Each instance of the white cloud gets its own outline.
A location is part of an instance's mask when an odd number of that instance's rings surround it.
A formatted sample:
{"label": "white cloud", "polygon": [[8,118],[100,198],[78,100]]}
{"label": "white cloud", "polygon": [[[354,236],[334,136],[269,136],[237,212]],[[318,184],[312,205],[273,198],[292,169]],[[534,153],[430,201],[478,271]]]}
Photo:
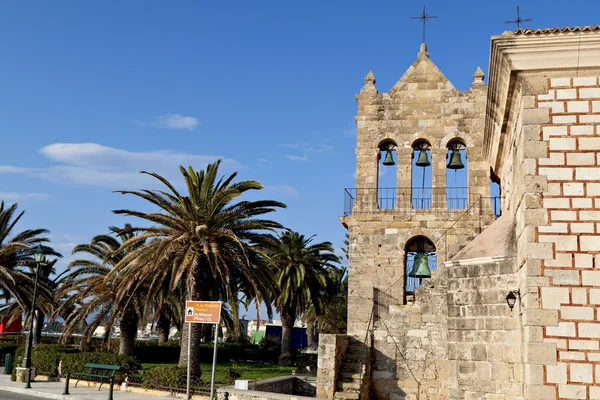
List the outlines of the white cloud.
{"label": "white cloud", "polygon": [[284,157],[290,160],[295,161],[311,162],[311,160],[306,156],[287,155],[284,155]]}
{"label": "white cloud", "polygon": [[[0,174],[20,174],[42,178],[49,181],[59,183],[68,182],[86,185],[107,187],[112,189],[137,188],[144,182],[156,182],[153,178],[139,174],[139,171],[144,170],[158,173],[170,179],[179,177],[179,165],[201,168],[221,157],[210,155],[198,155],[165,150],[142,152],[136,152],[104,146],[94,143],[56,143],[43,147],[40,151],[44,156],[57,164],[44,168],[28,168],[9,166],[0,166]],[[243,166],[231,159],[222,159],[222,169],[239,169]]]}
{"label": "white cloud", "polygon": [[159,116],[154,118],[154,121],[150,122],[137,120],[133,121],[136,125],[160,128],[173,129],[186,129],[191,131],[196,128],[199,123],[198,119],[194,117],[188,116],[183,116],[179,114],[166,114],[168,115]]}
{"label": "white cloud", "polygon": [[269,160],[268,160],[264,158],[258,158],[257,160],[259,163],[268,164],[270,163]]}
{"label": "white cloud", "polygon": [[306,152],[317,153],[321,153],[332,152],[334,149],[334,147],[330,145],[325,143],[317,144],[317,145],[306,142],[299,142],[301,143],[289,144],[283,144],[279,146],[289,148],[300,150]]}
{"label": "white cloud", "polygon": [[299,192],[292,186],[288,184],[283,184],[285,185],[271,186],[265,186],[265,190],[270,190],[278,192],[282,194],[294,197],[298,197],[299,196]]}
{"label": "white cloud", "polygon": [[50,194],[44,193],[30,193],[8,192],[0,192],[0,200],[7,202],[17,202],[22,200],[25,201],[30,201],[35,202],[48,200]]}

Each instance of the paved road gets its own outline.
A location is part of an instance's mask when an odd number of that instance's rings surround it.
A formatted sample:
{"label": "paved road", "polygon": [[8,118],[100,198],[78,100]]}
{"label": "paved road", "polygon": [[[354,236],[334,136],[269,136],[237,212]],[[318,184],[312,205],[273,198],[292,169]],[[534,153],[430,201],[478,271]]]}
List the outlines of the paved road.
{"label": "paved road", "polygon": [[39,397],[29,396],[4,391],[0,391],[0,399],[5,400],[32,400],[37,399],[39,400]]}

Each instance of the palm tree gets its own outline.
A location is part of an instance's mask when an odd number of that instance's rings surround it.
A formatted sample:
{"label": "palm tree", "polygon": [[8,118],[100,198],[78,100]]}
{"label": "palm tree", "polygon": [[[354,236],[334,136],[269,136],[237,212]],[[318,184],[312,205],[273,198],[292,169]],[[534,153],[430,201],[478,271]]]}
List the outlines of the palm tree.
{"label": "palm tree", "polygon": [[[120,286],[119,276],[111,276],[112,280],[107,278],[113,267],[123,260],[127,254],[144,244],[140,242],[130,246],[121,245],[135,235],[131,232],[123,234],[121,229],[112,226],[109,230],[119,238],[111,235],[97,235],[87,244],[80,244],[73,248],[72,254],[84,253],[93,256],[95,260],[83,258],[74,260],[69,263],[67,274],[62,278],[60,287],[56,295],[56,299],[62,299],[62,303],[57,311],[58,315],[65,314],[66,309],[72,309],[65,320],[65,328],[61,341],[66,341],[81,325],[86,325],[82,341],[83,346],[88,344],[96,328],[103,324],[107,329],[108,336],[117,320],[120,324],[120,341],[119,354],[132,355],[138,326],[139,318],[143,311],[145,300],[139,291],[133,296],[125,298],[117,298],[117,291]],[[87,325],[86,319],[93,316],[92,321]],[[132,225],[125,225],[126,230]]]}
{"label": "palm tree", "polygon": [[329,276],[327,271],[340,261],[334,252],[331,242],[324,242],[311,244],[314,236],[308,237],[292,231],[281,233],[277,244],[270,254],[270,262],[276,277],[276,281],[279,290],[274,303],[277,310],[280,314],[282,326],[281,354],[279,360],[279,364],[284,366],[291,365],[292,357],[292,331],[295,320],[305,312],[312,305],[319,314],[322,304],[320,290],[329,286]]}
{"label": "palm tree", "polygon": [[308,348],[314,348],[316,344],[315,332],[333,334],[345,334],[347,329],[347,304],[348,282],[347,267],[330,268],[327,272],[329,276],[329,285],[321,291],[322,306],[319,313],[317,313],[313,303],[304,314],[304,318],[307,324]]}
{"label": "palm tree", "polygon": [[[18,317],[24,312],[31,316],[31,310],[35,276],[35,262],[33,256],[36,246],[41,246],[44,254],[51,256],[60,257],[62,256],[44,243],[49,243],[49,238],[42,236],[50,232],[45,229],[38,229],[28,230],[12,235],[12,231],[23,216],[24,211],[15,216],[18,207],[16,203],[6,208],[3,200],[0,204],[0,297],[4,303],[0,308],[0,314],[7,315],[12,319]],[[48,312],[52,305],[53,295],[42,279],[38,285],[38,307]]]}
{"label": "palm tree", "polygon": [[[233,202],[247,192],[264,188],[259,182],[251,180],[235,182],[236,173],[218,179],[220,160],[206,166],[206,170],[179,167],[188,193],[181,194],[168,180],[156,173],[142,172],[155,178],[165,186],[166,190],[119,191],[119,193],[137,196],[151,203],[158,210],[151,212],[128,210],[114,210],[116,214],[131,216],[145,220],[151,226],[130,228],[127,232],[138,231],[137,235],[122,245],[129,246],[148,240],[146,244],[124,257],[110,274],[118,274],[124,278],[120,290],[122,295],[144,282],[149,286],[149,299],[166,285],[173,291],[181,283],[187,300],[232,300],[235,276],[243,276],[245,281],[258,292],[270,291],[270,273],[263,260],[260,250],[275,242],[272,232],[283,227],[278,223],[261,217],[283,207],[284,203],[268,200],[247,201],[241,200]],[[183,324],[179,365],[187,365],[188,335],[191,335],[191,367],[194,375],[200,376],[199,356],[201,329],[200,324]]]}

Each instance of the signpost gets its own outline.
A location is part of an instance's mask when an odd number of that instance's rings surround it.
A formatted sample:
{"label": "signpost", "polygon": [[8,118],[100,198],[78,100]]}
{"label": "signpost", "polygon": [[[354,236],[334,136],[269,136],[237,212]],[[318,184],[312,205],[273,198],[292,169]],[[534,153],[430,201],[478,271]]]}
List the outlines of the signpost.
{"label": "signpost", "polygon": [[191,324],[196,323],[202,323],[215,324],[213,363],[212,370],[210,400],[213,400],[216,368],[217,352],[218,326],[219,327],[221,315],[221,307],[222,303],[219,301],[186,301],[185,314],[185,322],[188,323],[188,346],[187,369],[187,394],[186,399],[190,400],[191,356]]}

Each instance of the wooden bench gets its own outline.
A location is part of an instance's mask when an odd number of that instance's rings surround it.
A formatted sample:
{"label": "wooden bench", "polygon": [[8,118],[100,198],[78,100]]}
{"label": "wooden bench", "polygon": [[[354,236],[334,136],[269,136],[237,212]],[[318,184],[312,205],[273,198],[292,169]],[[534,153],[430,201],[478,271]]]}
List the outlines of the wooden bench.
{"label": "wooden bench", "polygon": [[76,387],[78,382],[83,379],[87,378],[91,378],[95,379],[100,380],[99,390],[104,382],[108,382],[110,385],[110,392],[112,392],[114,383],[115,375],[116,371],[120,370],[120,366],[116,365],[97,364],[91,363],[86,363],[84,368],[87,368],[87,372],[79,372],[72,374],[73,378],[77,379],[75,386]]}

